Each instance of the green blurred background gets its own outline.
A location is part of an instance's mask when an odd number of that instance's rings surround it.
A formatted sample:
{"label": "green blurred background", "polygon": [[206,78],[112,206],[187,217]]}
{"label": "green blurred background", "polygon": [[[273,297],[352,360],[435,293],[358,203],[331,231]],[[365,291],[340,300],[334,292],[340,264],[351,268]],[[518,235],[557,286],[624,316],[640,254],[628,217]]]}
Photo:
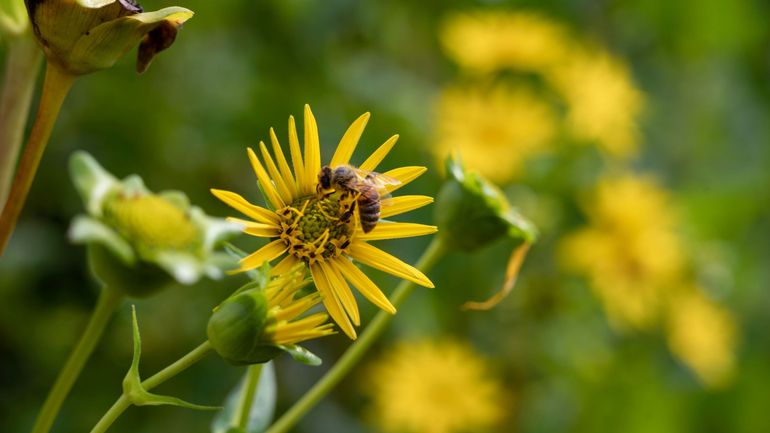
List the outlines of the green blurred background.
{"label": "green blurred background", "polygon": [[[196,11],[171,49],[161,54],[143,76],[134,74],[133,52],[113,68],[78,80],[63,109],[16,232],[0,264],[0,432],[24,432],[29,428],[50,385],[87,319],[97,291],[86,269],[83,247],[67,243],[68,221],[83,208],[67,176],[66,161],[75,149],[87,150],[118,177],[138,172],[152,190],[180,189],[210,214],[224,216],[232,212],[207,192],[212,187],[237,191],[253,201],[260,200],[244,149],[266,139],[271,125],[285,142],[287,115],[300,116],[303,104],[310,103],[319,123],[323,160],[327,160],[348,124],[363,112],[373,113],[355,158],[359,161],[395,132],[402,136],[383,166],[427,165],[429,172],[402,192],[435,195],[442,182],[438,147],[439,103],[444,88],[495,81],[527,86],[558,113],[546,153],[530,152],[520,171],[499,182],[514,204],[539,225],[543,235],[528,256],[515,292],[491,312],[463,312],[458,307],[468,299],[483,299],[502,283],[506,260],[513,246],[505,240],[473,254],[454,253],[429,273],[436,290],[418,290],[400,310],[387,335],[364,361],[373,363],[397,341],[450,336],[469,345],[492,365],[490,372],[512,397],[505,420],[491,432],[770,432],[766,406],[770,376],[770,289],[770,85],[770,4],[759,0],[611,1],[358,2],[353,0],[188,2],[142,1],[148,11],[174,4]],[[672,228],[684,251],[687,280],[700,288],[703,297],[727,315],[734,331],[722,347],[734,361],[716,387],[670,350],[665,323],[629,329],[614,325],[584,274],[567,270],[558,256],[563,240],[591,222],[589,195],[602,175],[631,172],[654,177],[677,214]],[[448,56],[439,39],[448,17],[465,11],[533,11],[623,64],[645,103],[633,120],[639,129],[633,154],[616,159],[566,132],[565,104],[543,84],[542,73],[511,68],[480,76]],[[155,372],[202,341],[210,309],[243,281],[237,277],[170,290],[137,303],[143,340],[143,375]],[[129,307],[123,305],[59,415],[54,431],[87,431],[116,398],[131,356]],[[375,432],[381,429],[363,415],[370,407],[365,369],[358,369],[296,428],[295,432]],[[243,372],[212,356],[159,389],[195,402],[218,405]],[[320,368],[305,367],[283,357],[277,361],[280,412],[309,388],[350,344],[343,334],[307,344],[326,361]],[[113,432],[208,431],[212,414],[167,407],[132,408],[113,426]],[[385,242],[382,247],[413,264],[428,241],[420,238]],[[372,272],[374,280],[389,293],[397,280]],[[431,223],[431,207],[410,214],[409,220]],[[376,311],[361,301],[364,324]],[[259,245],[244,237],[236,242],[246,249]],[[477,152],[489,152],[480,138]],[[516,43],[500,37],[500,45]]]}

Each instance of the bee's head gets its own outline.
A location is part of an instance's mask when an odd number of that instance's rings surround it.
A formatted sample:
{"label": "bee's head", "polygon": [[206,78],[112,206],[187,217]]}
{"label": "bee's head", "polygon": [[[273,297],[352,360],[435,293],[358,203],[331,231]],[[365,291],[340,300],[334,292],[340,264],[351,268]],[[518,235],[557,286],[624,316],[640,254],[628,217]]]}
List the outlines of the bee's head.
{"label": "bee's head", "polygon": [[326,190],[331,189],[332,185],[332,170],[330,166],[326,165],[322,167],[322,168],[318,175],[318,181],[320,188]]}

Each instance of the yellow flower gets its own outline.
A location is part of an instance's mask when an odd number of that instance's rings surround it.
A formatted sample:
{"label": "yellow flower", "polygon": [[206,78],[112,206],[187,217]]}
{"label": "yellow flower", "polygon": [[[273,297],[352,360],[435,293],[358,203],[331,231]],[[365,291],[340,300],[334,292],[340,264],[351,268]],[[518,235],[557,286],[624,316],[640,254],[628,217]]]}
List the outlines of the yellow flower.
{"label": "yellow flower", "polygon": [[649,328],[659,315],[664,291],[682,275],[684,256],[680,241],[673,229],[675,218],[670,208],[670,198],[651,179],[628,174],[620,177],[601,180],[592,200],[585,205],[590,225],[567,237],[562,243],[560,251],[561,260],[564,266],[587,276],[593,289],[604,305],[612,323],[621,328],[629,325],[636,328]]}
{"label": "yellow flower", "polygon": [[[354,264],[353,260],[426,287],[434,286],[422,272],[374,246],[369,241],[425,235],[437,232],[435,226],[385,221],[380,221],[370,232],[364,232],[360,224],[355,194],[345,191],[336,191],[331,194],[318,189],[318,175],[321,170],[320,147],[316,122],[310,108],[305,105],[304,155],[301,151],[293,116],[289,118],[289,140],[292,171],[274,132],[270,129],[273,157],[264,143],[259,143],[262,162],[250,148],[248,154],[269,209],[252,204],[236,193],[215,189],[211,192],[224,202],[254,220],[229,219],[243,224],[248,235],[272,239],[269,243],[240,261],[240,271],[246,271],[283,257],[274,268],[274,273],[284,273],[298,263],[303,263],[309,268],[327,311],[344,332],[351,338],[357,337],[353,325],[360,325],[358,307],[348,282],[380,308],[393,314],[396,310],[379,288]],[[348,164],[370,116],[366,113],[353,122],[342,138],[329,164],[333,167]],[[391,217],[427,205],[433,201],[432,197],[414,195],[381,200],[381,218]],[[423,167],[410,166],[386,171],[384,175],[399,182],[387,186],[388,193],[412,181],[427,170]],[[383,144],[358,167],[365,172],[373,172],[399,138],[396,134]]]}
{"label": "yellow flower", "polygon": [[471,13],[461,13],[450,16],[445,22],[440,33],[440,39],[448,55],[463,67],[481,72],[488,72],[504,68],[510,68],[531,71],[538,71],[556,65],[566,54],[570,48],[570,41],[566,31],[561,25],[532,12],[480,11]]}
{"label": "yellow flower", "polygon": [[441,161],[451,152],[458,152],[466,164],[494,182],[502,183],[516,177],[529,157],[548,151],[555,131],[555,116],[550,106],[524,87],[512,87],[499,85],[494,87],[473,86],[469,87],[452,87],[445,89],[438,102],[434,151]]}
{"label": "yellow flower", "polygon": [[668,331],[668,343],[673,353],[692,369],[708,386],[718,386],[726,384],[731,378],[735,365],[734,351],[736,336],[736,324],[732,315],[718,305],[704,298],[697,288],[688,290],[672,301],[667,325]]}
{"label": "yellow flower", "polygon": [[285,273],[271,277],[269,269],[265,271],[260,280],[245,286],[217,307],[208,322],[207,333],[209,340],[216,351],[227,361],[237,365],[268,362],[283,350],[296,351],[294,347],[297,343],[333,334],[332,324],[326,323],[329,315],[319,312],[300,317],[322,300],[318,293],[302,295],[301,291],[309,282],[305,277],[306,271],[303,265],[298,265]]}
{"label": "yellow flower", "polygon": [[492,428],[502,420],[505,414],[506,396],[499,382],[489,375],[490,366],[468,346],[453,341],[400,343],[368,370],[364,389],[372,397],[371,417],[383,431],[399,433],[436,433],[477,432]]}
{"label": "yellow flower", "polygon": [[631,156],[637,151],[638,135],[637,119],[643,107],[643,95],[635,86],[625,65],[602,50],[581,49],[575,52],[558,67],[551,69],[547,76],[554,87],[564,98],[568,107],[567,124],[573,134],[579,139],[593,141],[604,151],[613,156],[620,157]]}

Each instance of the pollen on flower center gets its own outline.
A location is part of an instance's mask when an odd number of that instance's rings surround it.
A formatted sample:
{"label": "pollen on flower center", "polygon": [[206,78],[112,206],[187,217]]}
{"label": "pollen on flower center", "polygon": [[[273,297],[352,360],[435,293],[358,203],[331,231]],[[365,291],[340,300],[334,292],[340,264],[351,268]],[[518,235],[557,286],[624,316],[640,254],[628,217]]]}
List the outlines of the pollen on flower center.
{"label": "pollen on flower center", "polygon": [[196,242],[197,230],[187,214],[182,210],[163,198],[153,195],[139,195],[137,196],[117,196],[106,208],[106,217],[112,220],[118,230],[135,245],[155,249],[188,249]]}
{"label": "pollen on flower center", "polygon": [[281,230],[280,237],[287,244],[289,253],[310,265],[339,256],[347,251],[351,243],[354,230],[354,217],[353,212],[355,200],[346,195],[334,194],[320,197],[313,195],[299,198],[290,205],[278,210],[277,214],[282,218],[280,224]]}

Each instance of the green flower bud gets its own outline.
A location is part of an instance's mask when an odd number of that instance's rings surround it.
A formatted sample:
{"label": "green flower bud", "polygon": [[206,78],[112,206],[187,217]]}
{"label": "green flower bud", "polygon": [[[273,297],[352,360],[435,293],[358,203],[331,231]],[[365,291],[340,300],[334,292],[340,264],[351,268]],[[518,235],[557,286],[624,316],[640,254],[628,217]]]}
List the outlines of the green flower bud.
{"label": "green flower bud", "polygon": [[512,291],[522,264],[530,246],[537,238],[537,230],[533,224],[511,207],[501,190],[477,173],[466,171],[457,158],[449,156],[446,163],[449,179],[441,189],[436,199],[435,216],[442,241],[448,248],[470,252],[485,246],[496,240],[506,238],[511,239],[518,244],[510,256],[505,274],[503,286],[498,292],[483,302],[465,302],[463,309],[487,310],[497,305]]}
{"label": "green flower bud", "polygon": [[207,330],[209,341],[220,356],[229,362],[238,365],[261,363],[267,362],[280,354],[281,350],[273,344],[265,333],[266,326],[268,321],[268,310],[267,299],[262,291],[255,289],[242,293],[224,302],[212,315],[208,323]]}
{"label": "green flower bud", "polygon": [[299,318],[308,310],[319,303],[321,299],[317,292],[302,297],[300,291],[309,283],[304,277],[305,271],[304,266],[300,265],[287,273],[270,278],[270,270],[268,265],[263,271],[262,278],[243,287],[214,310],[207,326],[207,333],[211,345],[222,358],[235,365],[242,365],[268,362],[283,351],[287,351],[296,359],[309,364],[317,364],[315,357],[295,345],[299,342],[332,334],[332,324],[327,323],[328,317],[325,313],[316,313]]}
{"label": "green flower bud", "polygon": [[80,75],[111,67],[130,49],[139,44],[137,71],[141,73],[148,67],[154,55],[170,46],[175,40],[179,27],[193,15],[191,11],[178,7],[170,7],[154,12],[146,12],[133,0],[26,0],[27,9],[35,33],[49,61],[70,74]]}
{"label": "green flower bud", "polygon": [[467,171],[455,157],[449,157],[446,161],[449,178],[438,194],[435,207],[435,218],[439,227],[439,236],[443,236],[444,243],[451,248],[470,252],[501,238],[508,238],[529,243],[535,242],[537,234],[535,226],[511,207],[501,190],[477,173]]}
{"label": "green flower bud", "polygon": [[214,250],[221,241],[240,233],[239,225],[205,215],[201,209],[190,205],[185,195],[179,192],[171,191],[156,194],[149,191],[138,176],[129,176],[121,182],[108,172],[86,152],[76,152],[70,160],[70,171],[76,187],[84,202],[88,214],[75,217],[69,233],[72,242],[88,244],[89,262],[94,275],[108,287],[136,297],[148,296],[176,281],[183,284],[193,284],[204,275],[214,278],[222,277],[224,270],[235,266],[235,260],[225,253]]}
{"label": "green flower bud", "polygon": [[29,21],[24,6],[23,0],[0,0],[0,36],[14,37],[23,34],[29,27]]}

